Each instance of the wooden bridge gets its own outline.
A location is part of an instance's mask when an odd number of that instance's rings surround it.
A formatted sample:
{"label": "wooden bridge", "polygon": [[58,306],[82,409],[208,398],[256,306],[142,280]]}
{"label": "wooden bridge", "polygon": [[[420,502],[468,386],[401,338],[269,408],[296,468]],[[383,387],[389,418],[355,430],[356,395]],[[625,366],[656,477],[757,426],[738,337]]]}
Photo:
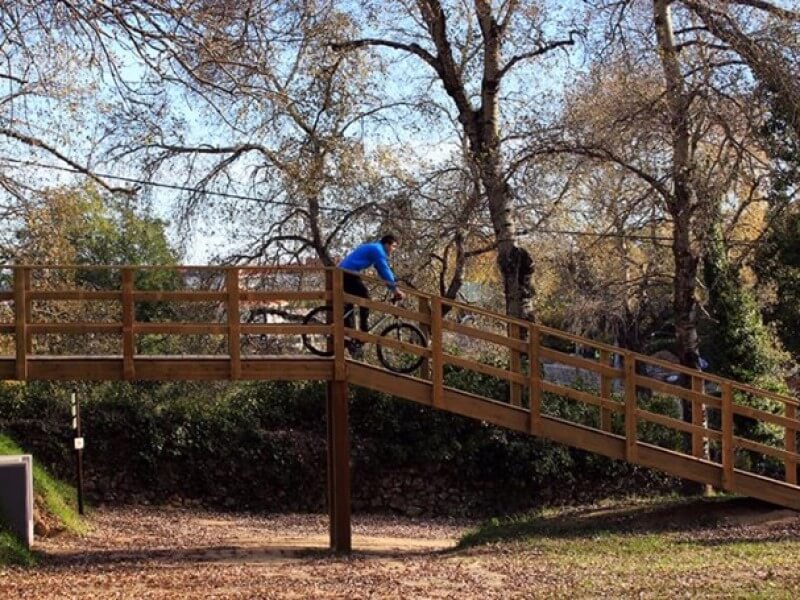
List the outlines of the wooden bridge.
{"label": "wooden bridge", "polygon": [[[317,267],[161,267],[13,266],[0,269],[0,380],[189,380],[198,379],[323,380],[328,382],[328,479],[331,547],[338,551],[350,551],[350,481],[347,401],[349,384],[363,387],[617,459],[660,470],[676,476],[799,510],[797,400],[553,329],[409,289],[404,307],[345,295],[340,270]],[[348,302],[416,324],[430,340],[426,347],[348,329],[342,317]],[[402,375],[378,367],[368,352],[364,360],[354,360],[345,352],[347,336],[424,358],[422,365],[412,374]],[[502,383],[502,397],[485,397],[457,386],[457,372],[471,372]],[[333,355],[328,358],[307,354],[297,339],[303,334],[324,336]],[[333,306],[327,324],[302,325],[302,314],[322,302]],[[575,376],[568,382],[542,377],[544,363],[573,367]],[[682,403],[691,405],[691,422],[681,419],[675,408]],[[664,373],[680,374],[684,386],[666,383]],[[752,434],[758,424],[771,433],[767,440]],[[273,315],[255,323],[254,315]]]}

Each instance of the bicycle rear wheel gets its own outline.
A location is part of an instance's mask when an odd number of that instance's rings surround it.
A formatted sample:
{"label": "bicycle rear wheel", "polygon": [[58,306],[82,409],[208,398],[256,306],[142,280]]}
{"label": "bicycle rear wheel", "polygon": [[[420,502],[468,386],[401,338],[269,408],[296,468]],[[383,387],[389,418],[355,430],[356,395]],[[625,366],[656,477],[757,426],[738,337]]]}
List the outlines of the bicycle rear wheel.
{"label": "bicycle rear wheel", "polygon": [[[377,354],[380,361],[387,369],[397,373],[409,373],[417,369],[425,361],[423,356],[401,348],[383,344],[379,341],[377,345]],[[380,332],[380,337],[402,342],[423,348],[427,348],[427,339],[420,329],[410,323],[393,323]]]}
{"label": "bicycle rear wheel", "polygon": [[[310,352],[316,355],[328,357],[334,355],[332,340],[332,336],[323,334],[307,334],[303,333],[301,337],[304,345]],[[325,305],[314,308],[306,315],[303,321],[303,325],[327,325],[332,323],[333,308],[329,305]]]}

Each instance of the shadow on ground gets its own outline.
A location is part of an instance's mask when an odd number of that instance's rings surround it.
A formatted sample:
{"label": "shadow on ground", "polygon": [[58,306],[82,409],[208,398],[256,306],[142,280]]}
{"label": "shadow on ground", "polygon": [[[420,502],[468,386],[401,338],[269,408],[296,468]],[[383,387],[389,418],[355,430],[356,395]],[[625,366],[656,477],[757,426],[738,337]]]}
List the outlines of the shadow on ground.
{"label": "shadow on ground", "polygon": [[787,537],[783,528],[771,535],[748,535],[742,533],[742,527],[757,525],[769,527],[770,523],[792,521],[800,531],[800,513],[750,498],[717,497],[669,500],[659,503],[620,505],[611,508],[593,507],[570,509],[553,516],[539,514],[518,516],[507,519],[493,519],[463,537],[458,546],[459,549],[501,542],[523,541],[540,537],[563,539],[575,539],[600,535],[629,534],[648,534],[705,530],[723,527],[740,534],[699,541],[710,545],[746,541],[765,541]]}

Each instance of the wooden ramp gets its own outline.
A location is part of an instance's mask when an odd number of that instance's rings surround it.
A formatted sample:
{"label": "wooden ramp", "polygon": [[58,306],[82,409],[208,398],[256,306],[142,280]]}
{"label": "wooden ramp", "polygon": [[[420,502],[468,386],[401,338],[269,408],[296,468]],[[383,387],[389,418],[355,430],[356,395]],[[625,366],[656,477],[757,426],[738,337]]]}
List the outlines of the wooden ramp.
{"label": "wooden ramp", "polygon": [[[332,547],[349,551],[349,448],[347,438],[347,385],[356,385],[617,459],[657,469],[690,480],[800,510],[797,399],[756,388],[578,336],[408,289],[409,301],[402,307],[348,296],[343,290],[341,270],[312,267],[89,267],[17,266],[0,268],[13,276],[13,288],[0,293],[0,357],[0,378],[22,380],[184,380],[197,379],[320,380],[329,382],[329,479]],[[350,302],[369,307],[375,318],[413,323],[426,334],[428,345],[419,346],[351,330],[344,325],[345,306]],[[409,376],[387,371],[372,361],[351,361],[344,348],[347,336],[423,359],[422,365]],[[494,384],[498,397],[484,397],[453,387],[463,374]],[[153,271],[170,273],[170,289],[138,289],[134,283]],[[299,340],[302,334],[321,336],[332,356],[319,358],[306,352]],[[552,407],[561,403],[585,407],[583,422],[568,421],[553,415]],[[329,319],[325,324],[303,325],[302,318],[309,308],[329,304]],[[652,430],[674,432],[675,447],[662,447]],[[176,354],[173,338],[204,338]],[[668,384],[666,374],[677,375],[684,385]],[[681,406],[688,408],[690,423],[675,410]],[[197,309],[168,308],[180,304],[202,307]],[[153,315],[168,315],[162,322]],[[156,352],[166,346],[170,354]]]}

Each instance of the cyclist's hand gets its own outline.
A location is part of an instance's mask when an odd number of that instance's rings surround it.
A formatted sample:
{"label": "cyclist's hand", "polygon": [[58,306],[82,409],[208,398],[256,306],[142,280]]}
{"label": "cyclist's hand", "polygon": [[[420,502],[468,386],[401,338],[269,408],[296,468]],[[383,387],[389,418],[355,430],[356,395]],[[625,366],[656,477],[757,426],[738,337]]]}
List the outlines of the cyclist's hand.
{"label": "cyclist's hand", "polygon": [[404,299],[405,297],[405,293],[398,289],[395,289],[393,295],[392,300],[395,301],[399,301]]}

